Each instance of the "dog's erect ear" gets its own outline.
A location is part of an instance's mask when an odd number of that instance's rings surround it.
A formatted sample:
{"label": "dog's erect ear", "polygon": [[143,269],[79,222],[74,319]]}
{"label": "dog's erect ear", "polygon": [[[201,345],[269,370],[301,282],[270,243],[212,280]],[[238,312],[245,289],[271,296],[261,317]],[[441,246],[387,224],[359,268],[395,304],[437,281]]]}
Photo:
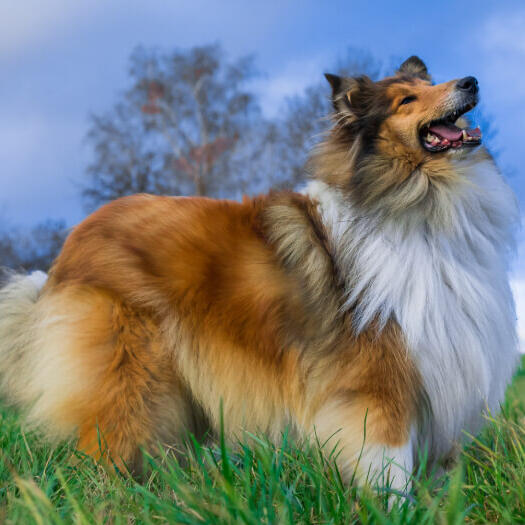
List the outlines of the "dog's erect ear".
{"label": "dog's erect ear", "polygon": [[418,57],[414,55],[409,58],[402,63],[398,70],[398,73],[418,78],[429,81],[431,80],[431,77],[424,62]]}
{"label": "dog's erect ear", "polygon": [[362,84],[370,80],[366,77],[351,78],[345,77],[341,77],[337,75],[325,73],[325,76],[332,88],[332,103],[334,108],[337,112],[346,114],[349,119],[356,118],[356,113],[358,113],[358,94],[361,90]]}
{"label": "dog's erect ear", "polygon": [[338,93],[339,93],[343,79],[340,76],[328,73],[325,73],[324,75],[326,79],[329,83],[332,88],[332,94],[334,98]]}

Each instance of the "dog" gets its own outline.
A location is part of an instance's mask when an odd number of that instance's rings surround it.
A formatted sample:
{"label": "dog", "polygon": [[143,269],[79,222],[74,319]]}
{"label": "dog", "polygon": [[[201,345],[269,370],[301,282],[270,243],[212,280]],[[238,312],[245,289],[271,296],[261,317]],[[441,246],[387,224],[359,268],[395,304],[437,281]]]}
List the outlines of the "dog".
{"label": "dog", "polygon": [[0,292],[0,359],[1,391],[6,400],[26,410],[28,424],[37,426],[50,439],[77,438],[80,451],[122,469],[139,468],[141,450],[179,443],[190,433],[200,436],[218,434],[223,416],[226,436],[233,441],[243,431],[262,432],[277,443],[285,430],[300,438],[314,437],[337,454],[337,463],[344,477],[370,483],[386,475],[392,487],[405,489],[424,449],[429,464],[438,465],[454,457],[466,434],[479,432],[486,412],[496,413],[518,361],[514,306],[506,271],[518,217],[516,200],[481,141],[480,128],[470,129],[464,115],[478,103],[478,82],[473,76],[434,85],[424,63],[413,55],[391,76],[375,82],[364,76],[349,78],[326,75],[332,89],[332,127],[312,154],[307,168],[313,177],[302,192],[279,191],[238,201],[144,195],[127,196],[105,205],[74,228],[48,274],[13,275]]}

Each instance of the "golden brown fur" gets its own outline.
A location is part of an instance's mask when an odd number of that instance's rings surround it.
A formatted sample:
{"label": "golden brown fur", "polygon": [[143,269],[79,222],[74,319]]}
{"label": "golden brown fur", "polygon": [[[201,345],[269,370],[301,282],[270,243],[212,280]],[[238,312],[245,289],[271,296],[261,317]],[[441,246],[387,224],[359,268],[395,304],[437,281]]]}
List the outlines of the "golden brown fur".
{"label": "golden brown fur", "polygon": [[[301,433],[315,431],[328,439],[344,422],[343,413],[363,421],[367,412],[369,442],[397,446],[405,441],[415,414],[418,378],[404,351],[401,334],[393,323],[379,338],[373,329],[353,340],[344,315],[339,312],[341,292],[315,206],[307,197],[282,193],[239,203],[213,200],[138,196],[121,199],[101,208],[73,231],[53,267],[37,305],[46,317],[55,319],[46,325],[47,335],[65,354],[54,363],[54,375],[69,377],[59,395],[44,394],[40,401],[40,412],[53,420],[51,432],[60,436],[77,433],[79,448],[95,457],[110,457],[119,466],[137,467],[140,447],[154,449],[158,443],[175,444],[188,432],[217,431],[221,402],[229,436],[247,429],[264,431],[277,440],[287,426]],[[322,419],[333,404],[340,407],[341,418]],[[346,446],[361,447],[360,432]],[[358,450],[347,451],[351,459]]]}
{"label": "golden brown fur", "polygon": [[[240,202],[199,198],[158,197],[141,195],[123,198],[102,207],[73,230],[51,270],[48,281],[37,299],[32,300],[25,326],[31,326],[31,339],[20,334],[0,361],[0,373],[14,370],[24,381],[5,379],[3,385],[15,403],[30,407],[30,418],[54,436],[76,435],[80,449],[97,458],[114,461],[119,468],[138,468],[142,446],[153,451],[158,444],[175,445],[188,433],[218,432],[222,408],[228,436],[233,437],[244,430],[265,432],[276,441],[287,427],[298,436],[317,434],[322,442],[340,443],[340,465],[349,478],[362,451],[366,419],[363,478],[368,467],[380,468],[381,450],[401,451],[399,457],[412,458],[411,435],[421,422],[424,396],[420,374],[411,358],[402,332],[394,318],[373,322],[357,334],[354,329],[352,308],[344,308],[349,279],[334,262],[335,247],[313,199],[293,192],[278,192]],[[314,175],[366,213],[379,210],[388,217],[420,205],[424,216],[446,216],[442,186],[452,189],[459,175],[447,155],[435,156],[420,147],[418,130],[438,114],[454,84],[431,85],[425,69],[414,59],[394,77],[375,83],[365,78],[343,80],[330,77],[334,87],[334,127],[314,155],[311,164]],[[417,97],[417,103],[399,106],[408,93]]]}

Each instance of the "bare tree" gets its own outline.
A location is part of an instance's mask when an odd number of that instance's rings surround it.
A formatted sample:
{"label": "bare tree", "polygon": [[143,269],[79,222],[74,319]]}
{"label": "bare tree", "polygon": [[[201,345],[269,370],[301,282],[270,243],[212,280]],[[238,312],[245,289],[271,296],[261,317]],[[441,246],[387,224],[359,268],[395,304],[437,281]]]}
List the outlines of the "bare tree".
{"label": "bare tree", "polygon": [[95,159],[88,169],[90,180],[82,192],[89,208],[122,195],[140,192],[221,196],[230,194],[239,183],[240,174],[236,158],[246,145],[246,136],[251,125],[258,115],[258,108],[253,95],[244,88],[244,83],[255,75],[252,57],[245,57],[233,62],[227,62],[219,45],[207,45],[165,55],[139,48],[132,54],[130,72],[132,86],[121,98],[109,113],[92,117],[88,140],[94,145]]}
{"label": "bare tree", "polygon": [[47,270],[60,250],[67,234],[67,230],[64,221],[46,220],[28,231],[17,228],[11,229],[0,234],[0,267],[6,267],[19,270]]}

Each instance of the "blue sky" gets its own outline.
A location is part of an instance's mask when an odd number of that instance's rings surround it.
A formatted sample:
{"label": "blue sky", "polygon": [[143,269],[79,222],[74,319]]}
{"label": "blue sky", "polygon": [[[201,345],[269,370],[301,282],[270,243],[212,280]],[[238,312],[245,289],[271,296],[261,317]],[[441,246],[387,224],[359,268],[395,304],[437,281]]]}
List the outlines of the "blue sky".
{"label": "blue sky", "polygon": [[29,224],[46,217],[65,217],[70,224],[83,217],[78,191],[91,152],[84,140],[89,112],[100,112],[110,107],[118,94],[127,84],[127,59],[134,46],[140,44],[167,49],[219,41],[232,57],[255,52],[260,70],[267,73],[256,82],[266,114],[276,113],[284,97],[315,81],[351,46],[367,49],[380,58],[405,57],[416,52],[425,60],[437,81],[473,74],[480,80],[483,104],[498,130],[497,146],[501,163],[520,199],[525,203],[525,185],[519,172],[522,156],[520,125],[525,116],[525,2],[482,2],[438,2],[434,8],[426,2],[369,2],[271,1],[263,2],[194,0],[190,2],[160,0],[128,1],[3,0],[0,6],[0,70],[2,74],[0,85],[0,212],[3,221]]}
{"label": "blue sky", "polygon": [[[270,115],[278,111],[284,97],[317,80],[351,46],[365,49],[382,59],[420,54],[437,81],[469,75],[479,78],[484,112],[491,117],[498,132],[496,144],[501,165],[525,209],[525,175],[522,124],[525,120],[525,1],[427,2],[303,1],[165,0],[89,0],[2,0],[0,7],[0,219],[3,223],[29,225],[45,218],[63,218],[72,225],[84,216],[78,193],[91,154],[85,139],[89,113],[107,110],[127,84],[127,58],[137,44],[169,49],[219,41],[232,58],[254,52],[260,70],[266,73],[253,86],[261,96],[263,111]],[[525,253],[523,241],[513,272],[525,292]]]}

